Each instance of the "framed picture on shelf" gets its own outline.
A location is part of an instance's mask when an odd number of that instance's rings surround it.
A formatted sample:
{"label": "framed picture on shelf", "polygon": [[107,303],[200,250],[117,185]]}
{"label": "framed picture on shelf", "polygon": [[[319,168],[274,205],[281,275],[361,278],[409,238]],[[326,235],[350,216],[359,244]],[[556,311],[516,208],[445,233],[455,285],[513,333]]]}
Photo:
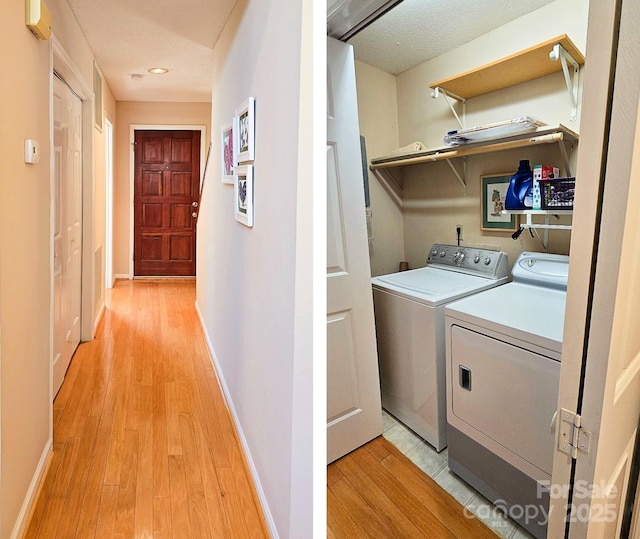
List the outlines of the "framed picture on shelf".
{"label": "framed picture on shelf", "polygon": [[253,162],[255,158],[255,99],[251,96],[236,109],[234,136],[235,146],[235,163],[240,164],[248,162]]}
{"label": "framed picture on shelf", "polygon": [[234,168],[234,193],[235,215],[236,220],[248,227],[253,227],[254,221],[253,181],[253,165],[241,165]]}
{"label": "framed picture on shelf", "polygon": [[221,177],[222,183],[229,184],[234,184],[234,175],[233,171],[235,162],[233,136],[234,130],[232,124],[226,124],[221,129],[221,143],[220,147],[221,157]]}
{"label": "framed picture on shelf", "polygon": [[517,215],[505,212],[505,199],[512,175],[512,173],[494,174],[481,176],[481,230],[486,231],[494,231],[515,232],[519,224]]}

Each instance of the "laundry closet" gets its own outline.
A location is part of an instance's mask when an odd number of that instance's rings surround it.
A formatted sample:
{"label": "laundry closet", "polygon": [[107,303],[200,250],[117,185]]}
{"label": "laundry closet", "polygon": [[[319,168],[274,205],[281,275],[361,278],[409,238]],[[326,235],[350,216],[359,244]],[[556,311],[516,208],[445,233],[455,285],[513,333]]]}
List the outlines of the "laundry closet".
{"label": "laundry closet", "polygon": [[[552,474],[554,493],[549,502],[548,537],[600,537],[637,536],[640,529],[640,500],[636,480],[640,451],[636,442],[640,412],[640,360],[637,317],[640,238],[638,230],[640,127],[640,43],[637,39],[638,3],[625,0],[590,2],[556,0],[436,57],[397,71],[372,67],[390,49],[415,46],[417,33],[395,39],[376,49],[381,39],[371,38],[372,59],[359,51],[365,31],[349,39],[356,49],[357,107],[368,160],[364,168],[369,187],[368,243],[364,205],[332,204],[362,217],[361,244],[369,248],[373,290],[380,281],[405,290],[412,279],[398,277],[428,269],[434,261],[445,260],[440,266],[474,268],[495,259],[480,249],[507,254],[513,280],[444,305],[448,408],[464,423],[483,424],[485,438],[467,437],[453,459],[474,459],[474,447],[482,447],[481,461],[492,455],[499,459],[488,477],[495,492],[486,496],[493,501],[514,484],[503,476],[504,464],[509,462],[529,479],[536,479],[520,458]],[[482,211],[487,178],[509,178],[522,161],[561,168],[560,175],[575,173],[575,207],[561,216],[524,214],[516,217],[528,227],[513,240],[511,230],[486,225]],[[579,71],[576,103],[561,71],[467,98],[466,112],[455,97],[450,108],[442,96],[431,98],[439,86],[447,90],[446,80],[565,35],[586,57],[586,68]],[[459,128],[451,109],[464,116],[462,125],[477,126],[528,116],[545,122],[563,140],[545,144],[483,147],[482,152],[452,150],[443,144],[445,135]],[[328,447],[332,447],[334,425],[361,412],[354,388],[378,386],[358,383],[356,377],[337,376],[331,365],[356,365],[363,356],[355,346],[333,347],[328,351],[328,404],[334,404],[339,389],[351,390],[341,409],[328,410]],[[539,393],[538,381],[547,391],[545,399],[551,402],[555,393],[542,375],[535,384],[522,374],[521,365],[539,363],[540,358],[527,359],[528,353],[561,363],[555,412],[525,401]],[[452,27],[440,21],[439,28],[452,35],[469,16],[460,8],[451,11]],[[503,388],[486,391],[488,363],[503,376]],[[497,409],[516,398],[522,410],[510,407],[507,421],[514,428],[499,432],[505,418]],[[448,423],[446,451],[449,465],[452,461],[451,425],[465,436],[465,425]],[[398,427],[383,412],[384,428],[376,425],[369,439]],[[536,419],[537,435],[528,438],[519,419]],[[482,388],[493,408],[476,405],[471,396]],[[566,295],[566,315],[544,298]],[[506,368],[518,365],[518,393]],[[537,285],[546,288],[545,295],[517,295],[517,290],[535,292]],[[546,336],[535,343],[530,339],[543,325]],[[328,308],[328,324],[338,328],[337,316]],[[547,444],[542,438],[554,436],[550,465]],[[475,363],[450,361],[452,357],[473,359]],[[356,321],[343,309],[340,320]],[[419,448],[430,445],[413,435]],[[527,229],[536,222],[539,236]],[[502,342],[490,351],[491,338]],[[541,538],[545,530],[528,529]],[[464,399],[456,412],[455,398]],[[566,270],[570,248],[571,271]],[[417,401],[421,394],[408,392]]]}
{"label": "laundry closet", "polygon": [[[566,288],[569,257],[541,257],[536,254],[568,255],[571,236],[572,203],[555,211],[504,212],[504,197],[499,200],[497,225],[489,220],[491,189],[500,185],[501,197],[521,161],[552,168],[555,178],[575,177],[579,139],[584,56],[586,45],[588,4],[571,0],[558,0],[428,61],[394,76],[359,59],[359,48],[366,46],[367,36],[354,36],[360,132],[366,143],[370,203],[367,217],[371,271],[373,278],[383,407],[439,451],[446,444],[443,426],[444,410],[430,414],[440,416],[439,436],[431,436],[429,425],[422,430],[416,415],[428,402],[445,398],[443,389],[423,399],[416,395],[425,389],[414,384],[420,373],[443,378],[438,384],[461,391],[459,402],[473,411],[475,424],[486,424],[479,437],[488,441],[487,449],[449,425],[459,447],[473,449],[449,451],[449,465],[454,471],[490,499],[513,496],[510,503],[518,507],[548,508],[548,498],[538,496],[538,483],[550,480],[553,436],[539,440],[540,451],[521,463],[511,456],[527,446],[526,435],[504,436],[504,447],[491,425],[501,422],[495,415],[512,396],[488,402],[486,422],[477,401],[468,400],[473,384],[491,383],[502,371],[511,373],[497,385],[484,387],[485,396],[498,394],[516,379],[522,387],[509,389],[516,395],[531,391],[530,399],[522,402],[523,415],[544,394],[545,408],[531,423],[544,424],[543,435],[552,419],[558,387],[565,292],[555,292],[557,271],[565,275],[560,286]],[[447,318],[446,334],[443,320],[448,308],[433,303],[435,330],[427,327],[414,344],[406,340],[421,332],[408,313],[416,313],[421,294],[406,294],[406,286],[386,276],[408,268],[412,270],[450,259],[450,267],[475,275],[485,259],[491,264],[498,255],[508,258],[509,269],[521,258],[526,280],[532,275],[525,266],[551,272],[542,278],[540,291],[554,298],[554,312],[546,316],[539,304],[531,317],[553,317],[549,350],[537,346],[548,337],[510,342],[493,325],[486,333],[498,338],[457,345],[458,326],[467,323]],[[506,360],[492,374],[476,362],[473,374],[465,358],[451,357],[450,345],[469,356],[479,342],[487,359],[502,354]],[[482,134],[495,123],[506,135],[489,135],[487,140],[451,145],[445,139],[478,125]],[[480,292],[479,296],[502,299],[481,309],[502,311],[507,303],[518,313],[527,313],[528,305],[511,301],[511,295]],[[419,339],[437,334],[438,347],[428,367],[414,368],[428,347]],[[545,535],[546,527],[522,519],[518,522],[539,538]],[[535,350],[528,360],[515,359],[505,346]],[[485,453],[487,460],[475,469],[465,461]],[[401,368],[392,370],[396,350],[406,361]],[[443,373],[445,340],[447,344],[447,381]],[[483,330],[468,322],[463,333]],[[492,479],[496,474],[505,478],[502,485]],[[416,403],[408,411],[402,400]],[[451,395],[446,413],[452,414]],[[399,43],[411,36],[399,36]],[[460,453],[462,464],[454,460]]]}

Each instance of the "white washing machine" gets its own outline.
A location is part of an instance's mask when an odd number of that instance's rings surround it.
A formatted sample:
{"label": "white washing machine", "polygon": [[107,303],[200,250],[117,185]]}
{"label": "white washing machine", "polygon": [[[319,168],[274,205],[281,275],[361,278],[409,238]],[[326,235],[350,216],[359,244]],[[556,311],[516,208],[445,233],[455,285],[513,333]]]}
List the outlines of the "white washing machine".
{"label": "white washing machine", "polygon": [[383,408],[440,451],[446,446],[445,347],[444,310],[446,303],[506,283],[508,279],[507,254],[499,251],[435,244],[429,252],[426,267],[372,278],[382,401]]}
{"label": "white washing machine", "polygon": [[446,307],[447,413],[450,469],[505,511],[536,537],[546,537],[549,494],[546,488],[551,477],[554,443],[554,435],[551,427],[557,403],[569,260],[568,256],[523,252],[512,269],[513,282],[452,303]]}

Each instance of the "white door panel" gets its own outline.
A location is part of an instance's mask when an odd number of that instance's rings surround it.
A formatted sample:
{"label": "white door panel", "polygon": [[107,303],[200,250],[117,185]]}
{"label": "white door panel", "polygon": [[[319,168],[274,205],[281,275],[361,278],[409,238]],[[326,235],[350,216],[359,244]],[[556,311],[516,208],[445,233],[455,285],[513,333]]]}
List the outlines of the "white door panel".
{"label": "white door panel", "polygon": [[327,389],[327,420],[329,424],[351,413],[358,413],[361,408],[359,404],[356,366],[357,362],[354,352],[351,312],[335,313],[328,317],[327,328],[327,353],[331,360],[328,364],[328,378],[331,382]]}
{"label": "white door panel", "polygon": [[327,137],[327,401],[327,446],[328,462],[335,460],[382,433],[381,406],[373,311],[373,306],[365,214],[363,184],[355,83],[355,72],[352,47],[329,38],[328,42]]}
{"label": "white door panel", "polygon": [[74,352],[80,342],[82,209],[82,105],[80,99],[62,82],[54,75],[54,191],[53,195],[54,211],[54,264],[53,273],[54,285],[53,392],[57,394]]}
{"label": "white door panel", "polygon": [[334,274],[347,271],[346,266],[346,257],[341,215],[342,213],[338,180],[337,159],[337,152],[334,144],[327,145],[327,274]]}

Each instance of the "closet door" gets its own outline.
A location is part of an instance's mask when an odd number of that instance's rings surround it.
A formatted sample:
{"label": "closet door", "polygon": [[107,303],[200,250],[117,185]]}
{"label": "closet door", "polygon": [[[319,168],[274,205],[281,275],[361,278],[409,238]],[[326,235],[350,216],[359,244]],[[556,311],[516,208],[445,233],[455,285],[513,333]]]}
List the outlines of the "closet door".
{"label": "closet door", "polygon": [[81,288],[82,200],[82,104],[80,98],[72,92],[70,88],[56,76],[54,76],[53,100],[54,104],[54,231],[54,340],[53,363],[53,396],[57,395],[72,357],[80,340]]}
{"label": "closet door", "polygon": [[329,38],[328,42],[327,199],[327,380],[328,463],[382,434],[381,404],[374,322],[370,267],[366,226],[362,169],[361,165],[353,51],[351,46]]}

